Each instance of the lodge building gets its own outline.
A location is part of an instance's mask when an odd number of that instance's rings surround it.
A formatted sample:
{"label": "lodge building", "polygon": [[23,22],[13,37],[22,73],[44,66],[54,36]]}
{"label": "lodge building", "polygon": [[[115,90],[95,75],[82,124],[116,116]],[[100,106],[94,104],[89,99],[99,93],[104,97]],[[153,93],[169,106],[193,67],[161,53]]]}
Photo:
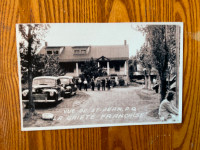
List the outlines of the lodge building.
{"label": "lodge building", "polygon": [[92,57],[98,64],[98,66],[103,68],[107,73],[107,75],[115,74],[116,75],[128,76],[128,66],[129,52],[129,48],[125,40],[123,45],[116,45],[96,46],[48,46],[45,42],[45,46],[41,49],[40,54],[51,55],[57,55],[59,58],[59,63],[62,68],[66,71],[67,75],[73,76],[76,77],[80,75],[81,73],[81,66],[84,62],[89,61]]}

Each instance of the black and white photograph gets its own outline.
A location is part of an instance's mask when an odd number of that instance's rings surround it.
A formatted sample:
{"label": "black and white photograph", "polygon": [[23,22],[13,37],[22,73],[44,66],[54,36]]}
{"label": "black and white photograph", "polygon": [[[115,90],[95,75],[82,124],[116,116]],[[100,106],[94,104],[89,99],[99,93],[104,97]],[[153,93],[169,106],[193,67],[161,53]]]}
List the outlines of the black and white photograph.
{"label": "black and white photograph", "polygon": [[182,123],[182,103],[183,45],[183,23],[177,22],[147,22],[145,23],[51,23],[29,24],[17,24],[16,28],[18,59],[20,104],[21,112],[21,131],[64,129],[115,126],[162,124]]}

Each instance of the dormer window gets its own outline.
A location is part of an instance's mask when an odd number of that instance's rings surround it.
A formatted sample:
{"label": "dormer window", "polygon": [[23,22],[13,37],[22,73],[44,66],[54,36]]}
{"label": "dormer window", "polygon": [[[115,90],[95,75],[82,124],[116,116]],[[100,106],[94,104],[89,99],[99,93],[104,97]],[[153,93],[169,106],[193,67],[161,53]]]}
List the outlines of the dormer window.
{"label": "dormer window", "polygon": [[72,47],[74,52],[74,55],[83,55],[88,54],[89,50],[89,46],[74,46],[76,47]]}
{"label": "dormer window", "polygon": [[74,50],[74,54],[79,54],[80,52],[80,50]]}
{"label": "dormer window", "polygon": [[86,50],[81,50],[81,54],[86,54]]}
{"label": "dormer window", "polygon": [[58,55],[58,50],[57,50],[53,52],[55,53],[54,54]]}
{"label": "dormer window", "polygon": [[86,54],[86,49],[75,49],[74,52],[74,54],[80,54],[78,55]]}
{"label": "dormer window", "polygon": [[48,50],[46,51],[47,55],[58,55],[59,54],[59,50]]}
{"label": "dormer window", "polygon": [[47,54],[50,55],[52,54],[52,51],[47,51]]}

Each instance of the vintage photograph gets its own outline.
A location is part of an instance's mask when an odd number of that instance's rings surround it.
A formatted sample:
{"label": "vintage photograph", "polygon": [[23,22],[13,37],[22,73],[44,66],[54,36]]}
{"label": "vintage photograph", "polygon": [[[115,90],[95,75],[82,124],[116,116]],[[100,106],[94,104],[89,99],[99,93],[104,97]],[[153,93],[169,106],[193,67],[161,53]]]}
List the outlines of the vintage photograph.
{"label": "vintage photograph", "polygon": [[150,23],[54,23],[32,24],[17,24],[16,27],[18,58],[20,105],[21,111],[21,127],[22,131],[60,129],[116,126],[156,124],[182,123],[182,91],[183,47],[183,23],[173,22]]}

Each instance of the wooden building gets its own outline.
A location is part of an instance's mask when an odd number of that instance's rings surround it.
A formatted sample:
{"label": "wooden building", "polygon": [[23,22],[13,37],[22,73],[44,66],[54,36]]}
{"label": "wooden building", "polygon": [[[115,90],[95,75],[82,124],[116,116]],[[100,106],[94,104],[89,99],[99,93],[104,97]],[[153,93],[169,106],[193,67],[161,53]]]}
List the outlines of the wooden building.
{"label": "wooden building", "polygon": [[125,41],[124,40],[124,45],[117,45],[97,46],[54,46],[48,46],[47,43],[45,45],[39,53],[41,54],[50,55],[57,55],[59,58],[59,63],[61,67],[65,70],[66,70],[67,75],[74,76],[78,77],[81,73],[81,69],[80,67],[85,61],[89,61],[92,57],[95,61],[97,61],[99,67],[102,67],[107,73],[109,75],[113,74],[127,76],[128,74],[128,66],[129,52],[129,48]]}

